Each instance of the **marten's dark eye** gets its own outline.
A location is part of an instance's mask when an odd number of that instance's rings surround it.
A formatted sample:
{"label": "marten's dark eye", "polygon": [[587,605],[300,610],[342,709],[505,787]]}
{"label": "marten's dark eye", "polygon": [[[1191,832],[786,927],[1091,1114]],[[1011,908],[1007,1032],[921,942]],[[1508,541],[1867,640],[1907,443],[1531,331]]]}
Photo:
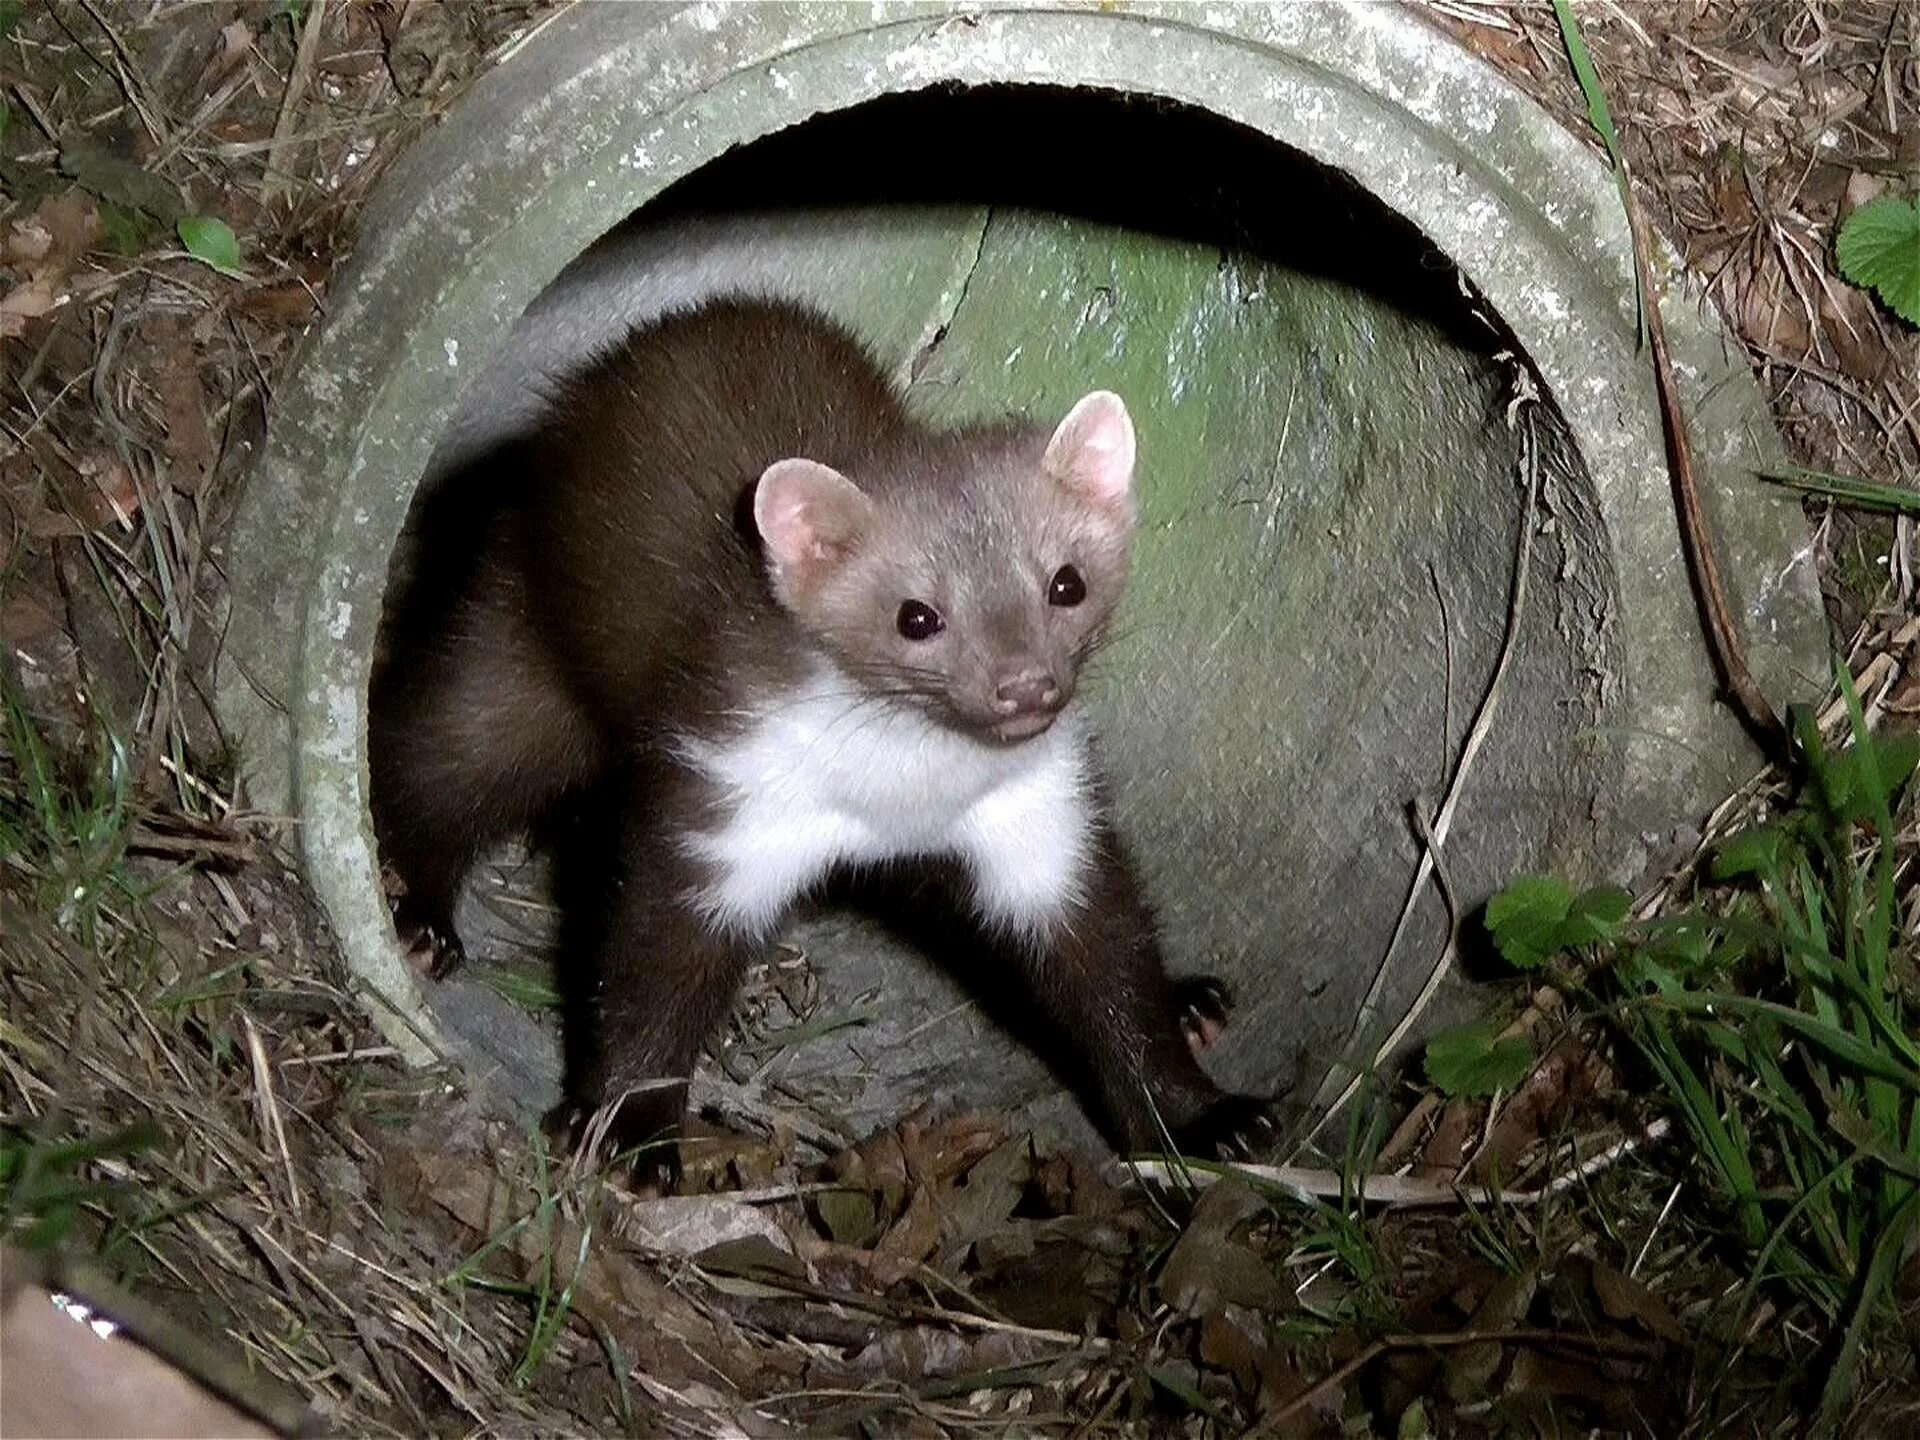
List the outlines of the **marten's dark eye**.
{"label": "marten's dark eye", "polygon": [[1085,583],[1077,569],[1071,565],[1066,565],[1057,570],[1050,581],[1047,592],[1048,604],[1065,608],[1075,606],[1083,601],[1086,595]]}
{"label": "marten's dark eye", "polygon": [[896,618],[897,629],[902,636],[911,641],[923,641],[931,638],[945,628],[944,620],[931,606],[916,600],[907,600],[900,605]]}

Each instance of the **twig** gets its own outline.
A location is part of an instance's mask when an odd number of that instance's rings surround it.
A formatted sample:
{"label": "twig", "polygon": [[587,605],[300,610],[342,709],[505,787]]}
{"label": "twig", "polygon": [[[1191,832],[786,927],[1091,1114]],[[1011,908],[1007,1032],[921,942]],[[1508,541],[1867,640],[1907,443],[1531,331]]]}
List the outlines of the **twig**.
{"label": "twig", "polygon": [[1250,1434],[1272,1434],[1280,1424],[1334,1390],[1383,1355],[1397,1350],[1454,1348],[1481,1343],[1576,1348],[1608,1356],[1651,1356],[1658,1353],[1659,1343],[1535,1328],[1505,1330],[1469,1331],[1444,1334],[1398,1334],[1381,1338],[1280,1408],[1265,1416]]}
{"label": "twig", "polygon": [[[1533,532],[1539,492],[1538,453],[1530,425],[1523,430],[1523,472],[1525,496],[1521,511],[1514,572],[1501,650],[1462,749],[1443,803],[1433,821],[1398,920],[1350,1032],[1350,1045],[1366,1032],[1391,971],[1391,961],[1429,878],[1437,872],[1437,841],[1445,840],[1467,779],[1490,731],[1505,677],[1515,653],[1527,597]],[[1331,1070],[1314,1097],[1321,1114],[1307,1137],[1316,1138],[1334,1114],[1351,1101],[1369,1072],[1404,1039],[1451,969],[1457,944],[1450,924],[1448,938],[1418,996],[1365,1067],[1358,1068],[1328,1105],[1318,1105],[1334,1077]],[[1518,392],[1508,411],[1510,419],[1537,399],[1523,372],[1517,372]]]}
{"label": "twig", "polygon": [[1657,1237],[1681,1194],[1685,1181],[1681,1180],[1675,1182],[1669,1195],[1632,1264],[1626,1272],[1629,1277],[1637,1277]]}
{"label": "twig", "polygon": [[157,831],[143,824],[136,828],[128,838],[127,849],[130,853],[165,857],[206,858],[236,865],[247,863],[259,857],[260,849],[251,839],[231,839],[191,834],[180,835]]}
{"label": "twig", "polygon": [[290,146],[296,119],[315,66],[326,0],[313,0],[302,29],[295,57],[269,143],[261,192],[261,204],[269,208],[279,197],[287,184],[286,153]]}
{"label": "twig", "polygon": [[258,1031],[250,1015],[241,1010],[240,1016],[252,1067],[259,1120],[266,1142],[282,1161],[286,1181],[288,1206],[297,1218],[303,1210],[302,1195],[273,1088],[271,1067]]}
{"label": "twig", "polygon": [[1650,353],[1657,385],[1671,483],[1690,576],[1702,614],[1703,628],[1724,695],[1760,748],[1774,760],[1785,760],[1789,749],[1786,729],[1754,680],[1725,599],[1714,550],[1700,502],[1693,468],[1691,440],[1676,391],[1659,302],[1648,259],[1644,217],[1632,191],[1629,171],[1622,186],[1633,243],[1636,271],[1643,294]]}
{"label": "twig", "polygon": [[82,7],[106,37],[112,52],[113,64],[109,66],[95,57],[95,62],[108,72],[140,118],[143,127],[154,144],[163,148],[168,144],[167,124],[156,114],[153,104],[139,81],[136,60],[122,38],[101,12],[94,0],[81,0]]}
{"label": "twig", "polygon": [[1568,58],[1587,103],[1589,120],[1609,154],[1630,234],[1639,311],[1653,367],[1678,526],[1709,652],[1720,683],[1722,695],[1769,758],[1785,761],[1790,748],[1788,732],[1755,683],[1726,603],[1694,475],[1691,440],[1678,397],[1665,335],[1659,296],[1653,281],[1645,220],[1633,190],[1631,172],[1611,116],[1606,96],[1567,0],[1553,0]]}
{"label": "twig", "polygon": [[[775,1271],[756,1268],[740,1278],[814,1302],[842,1306],[889,1319],[905,1318],[983,1333],[1000,1333],[1056,1344],[1108,1349],[1108,1340],[1052,1329],[1029,1326],[980,1314],[909,1300],[867,1295],[815,1285]],[[696,1262],[694,1269],[706,1274]]]}
{"label": "twig", "polygon": [[1213,1162],[1141,1160],[1116,1162],[1109,1173],[1117,1180],[1147,1179],[1201,1189],[1223,1177],[1237,1177],[1271,1189],[1280,1189],[1303,1201],[1339,1200],[1401,1208],[1421,1208],[1499,1204],[1510,1207],[1537,1205],[1594,1176],[1648,1144],[1656,1143],[1670,1132],[1671,1122],[1663,1118],[1651,1123],[1636,1135],[1624,1137],[1532,1190],[1504,1190],[1493,1186],[1462,1185],[1450,1179],[1384,1174],[1359,1177],[1341,1171],[1288,1165],[1278,1166],[1236,1162]]}

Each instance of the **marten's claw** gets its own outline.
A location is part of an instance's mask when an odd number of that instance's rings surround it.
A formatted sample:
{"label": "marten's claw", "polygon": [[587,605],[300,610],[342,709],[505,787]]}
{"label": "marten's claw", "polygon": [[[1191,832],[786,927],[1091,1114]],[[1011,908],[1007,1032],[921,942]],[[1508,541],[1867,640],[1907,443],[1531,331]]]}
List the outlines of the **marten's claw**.
{"label": "marten's claw", "polygon": [[1209,975],[1196,975],[1175,980],[1174,989],[1181,1029],[1196,1057],[1202,1054],[1216,1042],[1226,1026],[1233,1004],[1231,991],[1223,980]]}
{"label": "marten's claw", "polygon": [[1280,1124],[1268,1102],[1253,1096],[1229,1095],[1214,1104],[1194,1121],[1180,1130],[1174,1137],[1179,1153],[1193,1158],[1250,1161],[1267,1152],[1280,1138]]}
{"label": "marten's claw", "polygon": [[681,1170],[677,1139],[678,1109],[668,1121],[658,1106],[649,1106],[631,1097],[609,1118],[603,1108],[566,1100],[549,1111],[542,1121],[550,1145],[591,1163],[616,1156],[621,1162],[611,1173],[626,1189],[641,1198],[657,1198],[673,1193],[679,1182]]}
{"label": "marten's claw", "polygon": [[393,919],[396,933],[407,949],[409,959],[427,979],[443,979],[466,961],[465,951],[450,918],[442,915],[430,915],[416,910],[403,898],[394,907]]}

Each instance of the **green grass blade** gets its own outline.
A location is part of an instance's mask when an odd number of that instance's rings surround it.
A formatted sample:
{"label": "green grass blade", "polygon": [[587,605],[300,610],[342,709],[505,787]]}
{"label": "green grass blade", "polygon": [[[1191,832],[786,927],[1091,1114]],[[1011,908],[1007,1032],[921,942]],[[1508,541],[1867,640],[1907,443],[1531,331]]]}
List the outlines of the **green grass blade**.
{"label": "green grass blade", "polygon": [[1819,495],[1847,505],[1880,511],[1920,516],[1920,490],[1898,484],[1830,473],[1798,467],[1786,467],[1755,472],[1764,480],[1809,494]]}
{"label": "green grass blade", "polygon": [[1554,11],[1568,56],[1586,103],[1588,118],[1606,148],[1616,174],[1624,186],[1625,162],[1606,96],[1568,0],[1554,0]]}
{"label": "green grass blade", "polygon": [[[1588,118],[1607,151],[1620,195],[1623,211],[1628,217],[1631,232],[1631,198],[1628,193],[1627,165],[1605,92],[1568,0],[1553,0],[1554,11],[1570,63],[1585,100]],[[1644,347],[1647,342],[1646,310],[1651,298],[1641,292],[1640,266],[1634,268],[1635,293],[1639,343]]]}
{"label": "green grass blade", "polygon": [[1855,1375],[1870,1320],[1889,1289],[1907,1240],[1920,1218],[1920,1192],[1909,1193],[1902,1205],[1876,1236],[1848,1302],[1847,1318],[1819,1404],[1819,1433],[1833,1433],[1853,1392]]}
{"label": "green grass blade", "polygon": [[1749,1244],[1758,1244],[1764,1233],[1756,1180],[1748,1154],[1728,1127],[1721,1105],[1682,1053],[1671,1031],[1656,1012],[1643,1014],[1645,1034],[1635,1037],[1642,1051],[1677,1104],[1698,1145],[1720,1181],[1721,1188],[1732,1198],[1742,1231]]}
{"label": "green grass blade", "polygon": [[1891,1081],[1910,1094],[1920,1095],[1920,1073],[1858,1041],[1848,1031],[1780,1003],[1720,992],[1704,993],[1684,992],[1649,998],[1639,1003],[1663,1006],[1691,1014],[1730,1014],[1768,1017],[1837,1058],[1868,1074]]}

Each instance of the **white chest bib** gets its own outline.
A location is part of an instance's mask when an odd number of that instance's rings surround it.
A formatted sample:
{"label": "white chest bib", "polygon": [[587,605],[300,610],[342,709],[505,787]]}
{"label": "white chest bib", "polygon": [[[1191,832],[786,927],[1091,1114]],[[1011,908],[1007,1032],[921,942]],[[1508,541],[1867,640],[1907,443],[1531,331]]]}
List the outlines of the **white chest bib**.
{"label": "white chest bib", "polygon": [[727,817],[716,827],[688,834],[683,845],[713,869],[694,901],[713,924],[744,934],[763,935],[799,896],[837,865],[878,865],[896,859],[952,856],[963,862],[973,878],[975,904],[983,921],[1031,935],[1043,934],[1078,895],[1090,845],[1089,771],[1084,741],[1071,711],[1039,738],[1005,747],[970,739],[901,704],[873,698],[830,672],[759,709],[738,736],[723,742],[683,738],[678,753],[722,793]]}

